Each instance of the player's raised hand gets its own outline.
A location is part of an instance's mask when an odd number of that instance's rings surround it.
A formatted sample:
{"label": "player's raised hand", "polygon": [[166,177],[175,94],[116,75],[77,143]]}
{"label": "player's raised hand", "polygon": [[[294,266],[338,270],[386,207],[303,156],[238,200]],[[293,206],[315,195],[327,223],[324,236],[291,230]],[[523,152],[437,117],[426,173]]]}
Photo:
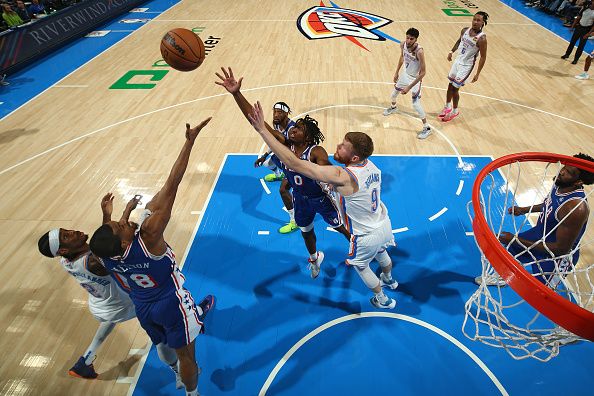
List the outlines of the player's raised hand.
{"label": "player's raised hand", "polygon": [[130,200],[127,204],[125,210],[130,212],[134,210],[140,202],[142,198],[142,195],[135,195],[134,197],[130,199]]}
{"label": "player's raised hand", "polygon": [[243,78],[242,76],[237,82],[234,76],[231,68],[229,66],[227,71],[224,67],[221,67],[223,74],[215,73],[216,75],[221,81],[215,81],[215,84],[222,86],[226,89],[229,93],[234,94],[240,91],[241,86]]}
{"label": "player's raised hand", "polygon": [[111,216],[111,215],[113,211],[113,203],[114,197],[112,193],[108,193],[102,198],[101,202],[101,206],[102,212],[104,215]]}
{"label": "player's raised hand", "polygon": [[186,138],[191,141],[194,142],[196,138],[202,129],[209,123],[212,118],[213,117],[209,117],[193,128],[191,128],[189,123],[186,123]]}
{"label": "player's raised hand", "polygon": [[258,101],[253,105],[252,110],[248,117],[252,125],[258,132],[262,132],[266,130],[266,126],[264,118],[264,114],[260,102]]}
{"label": "player's raised hand", "polygon": [[477,80],[478,82],[479,76],[478,72],[477,74],[475,74],[471,82],[471,83],[475,83]]}
{"label": "player's raised hand", "polygon": [[262,166],[264,162],[265,162],[267,158],[266,156],[261,156],[263,157],[259,157],[254,163],[254,167],[258,167]]}
{"label": "player's raised hand", "polygon": [[508,232],[501,232],[499,236],[498,237],[499,241],[504,244],[508,244],[514,239],[514,235]]}

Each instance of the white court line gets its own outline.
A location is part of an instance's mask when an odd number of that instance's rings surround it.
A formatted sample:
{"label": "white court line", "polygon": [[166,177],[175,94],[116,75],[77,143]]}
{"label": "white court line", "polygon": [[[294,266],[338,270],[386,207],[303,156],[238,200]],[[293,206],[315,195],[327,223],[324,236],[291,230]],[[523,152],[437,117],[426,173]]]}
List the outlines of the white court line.
{"label": "white court line", "polygon": [[[340,104],[336,105],[331,105],[313,109],[311,109],[306,112],[294,116],[295,119],[299,118],[307,114],[311,114],[319,111],[336,108],[364,107],[379,109],[384,109],[384,107],[375,105],[359,104]],[[449,145],[452,149],[458,159],[459,163],[462,167],[463,163],[459,152],[451,140],[442,132],[433,125],[429,124]],[[399,113],[414,119],[419,119],[412,115],[405,113]],[[264,142],[260,150],[261,152],[265,145]]]}
{"label": "white court line", "polygon": [[134,377],[118,377],[116,381],[116,383],[131,384],[133,383],[134,379]]}
{"label": "white court line", "polygon": [[498,379],[482,360],[456,338],[435,326],[422,320],[405,315],[399,314],[380,312],[363,312],[358,314],[347,315],[333,320],[322,325],[312,331],[302,338],[293,346],[289,350],[280,360],[269,375],[259,392],[259,396],[264,396],[268,390],[280,370],[297,350],[312,338],[331,327],[347,321],[373,317],[378,317],[395,319],[409,322],[425,328],[441,336],[461,350],[475,362],[492,381],[502,395],[508,396],[508,393]]}
{"label": "white court line", "polygon": [[130,349],[129,354],[130,355],[136,355],[145,353],[147,351],[146,348],[141,348],[143,349]]}
{"label": "white court line", "polygon": [[136,30],[110,30],[110,32],[119,33],[124,33],[133,32]]}
{"label": "white court line", "polygon": [[[4,120],[18,110],[44,93],[52,87],[68,77],[92,61],[116,46],[133,35],[134,32],[137,32],[142,29],[143,26],[141,26],[135,30],[129,35],[119,40],[111,46],[90,59],[72,71],[52,85],[30,99],[0,119],[0,121]],[[173,5],[168,9],[173,9],[183,2],[181,1]],[[1,174],[4,172],[0,172],[0,176]],[[147,23],[143,25],[148,25]]]}
{"label": "white court line", "polygon": [[[132,396],[134,392],[137,383],[147,359],[152,343],[149,341],[144,354],[140,360],[128,391],[127,396]],[[215,178],[203,207],[202,212],[205,212],[211,199],[218,181],[222,172],[225,163],[229,154],[225,154]],[[195,238],[201,223],[205,216],[200,216],[193,231],[192,235],[187,244],[182,260],[180,261],[179,268],[182,269],[184,265],[190,250],[190,248]]]}
{"label": "white court line", "polygon": [[392,233],[400,233],[408,231],[410,229],[407,227],[401,227],[403,228],[399,228],[392,230]]}
{"label": "white court line", "polygon": [[[95,130],[53,147],[17,163],[0,171],[0,175],[33,160],[60,148],[85,138],[111,128],[152,114],[209,99],[230,95],[225,92],[171,105],[132,117]],[[272,88],[314,85],[341,84],[370,84],[393,85],[392,82],[353,81],[317,81],[312,82],[292,83],[279,84],[245,89],[242,92],[248,92],[264,90]],[[513,102],[483,95],[461,92],[462,95],[466,95],[475,96],[492,100],[533,110],[555,117],[594,129],[593,125],[586,124],[560,115]],[[445,91],[445,88],[440,88],[425,86],[425,89],[433,89]],[[12,112],[6,115],[3,120],[17,110],[25,105],[28,101]],[[442,137],[447,138],[439,130],[432,125],[432,126]],[[30,100],[34,99],[45,91],[42,92]]]}
{"label": "white court line", "polygon": [[472,232],[466,232],[466,234],[465,232],[466,236],[472,236],[475,234]]}
{"label": "white court line", "polygon": [[458,196],[460,195],[464,185],[464,180],[459,180],[459,184],[458,188],[456,192],[457,197]]}
{"label": "white court line", "polygon": [[327,230],[329,231],[338,233],[339,232],[335,229],[331,227],[327,226],[326,229]]}
{"label": "white court line", "polygon": [[53,86],[49,88],[86,88],[90,86],[86,85],[53,85]]}
{"label": "white court line", "polygon": [[440,211],[430,217],[429,216],[429,221],[433,221],[439,217],[447,211],[448,209],[447,207],[443,207]]}
{"label": "white court line", "polygon": [[283,206],[282,209],[283,210],[288,213],[290,212],[285,208],[287,207]]}
{"label": "white court line", "polygon": [[203,212],[201,211],[191,211],[190,214],[193,215],[199,215]]}
{"label": "white court line", "polygon": [[[160,19],[157,21],[164,22],[287,22],[294,23],[297,21],[294,19],[173,19],[175,20],[167,19]],[[440,21],[418,20],[394,20],[391,22],[398,23],[420,23],[443,24],[452,24],[461,25],[461,22]],[[526,23],[504,22],[490,22],[488,26],[495,25],[511,25],[532,26],[536,26],[536,23]]]}
{"label": "white court line", "polygon": [[258,235],[269,235],[270,233],[270,231],[258,231]]}
{"label": "white court line", "polygon": [[266,183],[263,179],[259,179],[262,186],[265,191],[267,195],[271,194],[270,190],[269,189],[266,184]]}

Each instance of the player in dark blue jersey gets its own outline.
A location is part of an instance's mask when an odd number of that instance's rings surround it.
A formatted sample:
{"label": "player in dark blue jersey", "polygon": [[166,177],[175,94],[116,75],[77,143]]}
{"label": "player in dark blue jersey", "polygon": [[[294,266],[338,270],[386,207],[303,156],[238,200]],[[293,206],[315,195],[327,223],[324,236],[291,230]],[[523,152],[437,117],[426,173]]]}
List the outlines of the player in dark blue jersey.
{"label": "player in dark blue jersey", "polygon": [[[255,161],[254,167],[265,166],[274,172],[263,177],[266,182],[281,181],[279,189],[279,193],[286,209],[289,214],[289,222],[278,229],[279,233],[284,234],[290,233],[298,229],[297,225],[294,218],[294,209],[292,199],[291,188],[287,180],[284,176],[283,170],[279,160],[271,151],[267,151]],[[284,102],[276,102],[273,107],[273,125],[274,129],[281,132],[287,140],[290,129],[294,127],[295,122],[288,117],[291,112],[290,107]]]}
{"label": "player in dark blue jersey", "polygon": [[[589,213],[589,207],[583,187],[594,183],[594,174],[573,166],[565,165],[559,172],[554,181],[554,186],[543,203],[529,207],[521,207],[515,206],[508,209],[508,213],[517,216],[535,212],[541,212],[535,226],[517,235],[507,232],[501,232],[499,240],[517,260],[531,267],[532,272],[539,281],[555,289],[568,272],[572,270],[579,260],[579,243],[586,229]],[[505,282],[500,276],[496,275],[484,280],[489,285],[505,286]],[[582,153],[574,155],[574,157],[594,162],[594,158]],[[483,281],[480,276],[475,279],[478,284]]]}
{"label": "player in dark blue jersey", "polygon": [[191,152],[198,134],[210,122],[209,118],[193,128],[186,124],[186,141],[163,187],[146,206],[139,225],[128,221],[129,212],[118,221],[110,221],[96,230],[90,241],[91,251],[103,260],[106,267],[120,283],[123,288],[128,289],[136,310],[137,318],[155,345],[162,345],[158,350],[159,354],[167,354],[162,359],[172,366],[177,359],[181,380],[185,387],[187,396],[193,396],[198,394],[197,386],[199,371],[195,358],[195,338],[203,329],[203,319],[214,304],[214,297],[209,295],[197,306],[190,292],[183,287],[184,277],[177,265],[173,251],[165,241],[163,235],[170,218],[178,187],[186,170]]}
{"label": "player in dark blue jersey", "polygon": [[[314,220],[316,213],[320,214],[330,226],[350,240],[350,234],[343,224],[343,220],[333,200],[322,187],[319,183],[282,165],[288,182],[292,189],[296,223],[301,229],[305,244],[310,256],[308,260],[312,278],[317,278],[324,256],[323,252],[317,250],[314,226]],[[297,120],[295,126],[289,130],[288,138],[266,123],[266,128],[281,142],[292,149],[295,155],[303,160],[307,160],[322,166],[331,165],[326,150],[317,144],[322,142],[324,138],[316,120],[306,115],[306,116]],[[221,68],[223,75],[216,73],[217,77],[222,81],[215,82],[232,94],[237,104],[248,121],[252,107],[240,91],[243,78],[236,80],[231,69]]]}

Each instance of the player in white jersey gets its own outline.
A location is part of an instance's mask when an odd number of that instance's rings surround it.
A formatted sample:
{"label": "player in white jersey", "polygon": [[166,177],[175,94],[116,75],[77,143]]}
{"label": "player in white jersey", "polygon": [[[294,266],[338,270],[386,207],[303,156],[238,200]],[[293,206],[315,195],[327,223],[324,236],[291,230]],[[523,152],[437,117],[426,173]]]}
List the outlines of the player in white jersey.
{"label": "player in white jersey", "polygon": [[[88,236],[82,232],[58,228],[45,233],[38,241],[39,252],[48,257],[61,257],[60,264],[89,293],[88,300],[90,313],[99,321],[99,327],[91,343],[85,352],[69,371],[70,375],[83,378],[93,379],[98,376],[92,363],[96,356],[97,350],[114,328],[117,323],[126,321],[135,317],[134,307],[128,295],[118,287],[113,279],[97,257],[92,254],[87,243]],[[111,217],[112,197],[109,193],[103,199],[101,204],[104,220]]]}
{"label": "player in white jersey", "polygon": [[477,58],[480,52],[480,58],[477,70],[471,82],[473,83],[477,81],[486,61],[487,49],[487,41],[486,36],[482,29],[486,26],[489,17],[487,13],[480,11],[473,16],[472,27],[462,29],[460,36],[449,53],[447,59],[451,62],[453,53],[461,46],[461,48],[453,64],[448,77],[450,81],[447,91],[446,100],[446,104],[438,116],[442,121],[446,122],[450,121],[459,115],[458,107],[459,99],[459,90],[465,83],[475,66]]}
{"label": "player in white jersey", "polygon": [[[406,41],[400,44],[401,54],[393,80],[395,84],[391,97],[391,106],[385,109],[383,113],[386,116],[395,113],[397,109],[396,99],[399,94],[406,95],[410,90],[411,94],[413,107],[420,117],[423,123],[423,130],[416,135],[420,139],[425,139],[431,134],[431,130],[426,118],[426,114],[420,103],[422,80],[426,72],[424,52],[423,48],[418,44],[419,31],[414,28],[409,28],[406,33]],[[403,64],[405,65],[404,73],[400,74],[400,70]]]}
{"label": "player in white jersey", "polygon": [[[249,117],[252,124],[272,150],[287,167],[314,180],[327,183],[333,187],[336,192],[343,196],[343,202],[348,221],[348,227],[351,233],[351,239],[349,257],[347,261],[357,272],[363,281],[374,293],[371,302],[376,308],[393,309],[397,302],[383,293],[382,285],[394,289],[399,285],[391,276],[392,262],[386,251],[387,246],[395,246],[387,209],[381,200],[381,171],[367,158],[373,153],[373,140],[363,132],[350,132],[346,134],[342,143],[338,145],[333,159],[346,166],[320,166],[308,161],[301,161],[290,150],[277,140],[266,128],[262,109],[259,102],[254,107]],[[374,257],[379,263],[382,270],[381,279],[368,267]]]}

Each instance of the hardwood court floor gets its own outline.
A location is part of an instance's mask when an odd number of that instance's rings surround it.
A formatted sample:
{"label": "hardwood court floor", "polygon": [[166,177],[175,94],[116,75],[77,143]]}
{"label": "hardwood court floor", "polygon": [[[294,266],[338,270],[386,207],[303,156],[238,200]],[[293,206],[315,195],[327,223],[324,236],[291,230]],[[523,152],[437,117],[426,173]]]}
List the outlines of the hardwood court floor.
{"label": "hardwood court floor", "polygon": [[[520,151],[549,151],[570,154],[580,151],[594,153],[592,104],[594,95],[591,82],[572,79],[582,69],[558,58],[568,43],[495,0],[482,0],[479,6],[492,16],[486,29],[489,45],[487,62],[479,81],[462,89],[459,119],[444,125],[435,117],[443,105],[449,67],[446,56],[462,27],[470,25],[470,18],[449,17],[442,12],[443,2],[410,0],[340,1],[338,5],[380,15],[394,21],[379,30],[401,40],[409,26],[417,27],[421,33],[419,41],[425,49],[428,69],[423,84],[423,104],[431,123],[440,132],[423,142],[415,138],[421,122],[403,115],[381,116],[382,107],[388,104],[394,70],[399,57],[397,42],[362,40],[367,52],[344,38],[309,41],[297,30],[295,21],[303,11],[320,3],[314,1],[224,0],[181,2],[60,82],[64,85],[84,85],[88,88],[51,88],[0,122],[0,183],[3,191],[0,206],[1,307],[0,342],[0,393],[10,395],[45,394],[124,395],[130,386],[115,379],[135,375],[139,356],[129,354],[130,349],[143,349],[148,339],[134,321],[117,327],[99,352],[96,366],[102,379],[91,382],[69,378],[66,372],[90,341],[97,327],[86,307],[86,293],[60,269],[57,261],[40,257],[35,243],[41,234],[54,227],[72,228],[92,233],[100,221],[99,199],[109,190],[116,195],[115,215],[133,194],[144,194],[146,203],[164,181],[184,139],[185,122],[196,123],[209,116],[215,117],[198,139],[186,177],[179,190],[175,209],[166,236],[181,259],[199,216],[191,213],[202,209],[225,152],[257,153],[263,144],[240,114],[232,98],[212,82],[219,66],[232,66],[237,76],[244,76],[243,91],[250,101],[260,100],[267,108],[280,99],[290,104],[294,115],[310,112],[319,121],[326,136],[325,147],[330,153],[347,130],[361,130],[373,136],[377,154],[455,154],[480,154],[497,156]],[[165,31],[177,27],[205,27],[201,35],[221,38],[200,69],[190,73],[170,72],[151,90],[109,90],[110,86],[129,70],[147,70],[160,58],[158,42]],[[408,97],[399,97],[400,108],[413,115]]]}

